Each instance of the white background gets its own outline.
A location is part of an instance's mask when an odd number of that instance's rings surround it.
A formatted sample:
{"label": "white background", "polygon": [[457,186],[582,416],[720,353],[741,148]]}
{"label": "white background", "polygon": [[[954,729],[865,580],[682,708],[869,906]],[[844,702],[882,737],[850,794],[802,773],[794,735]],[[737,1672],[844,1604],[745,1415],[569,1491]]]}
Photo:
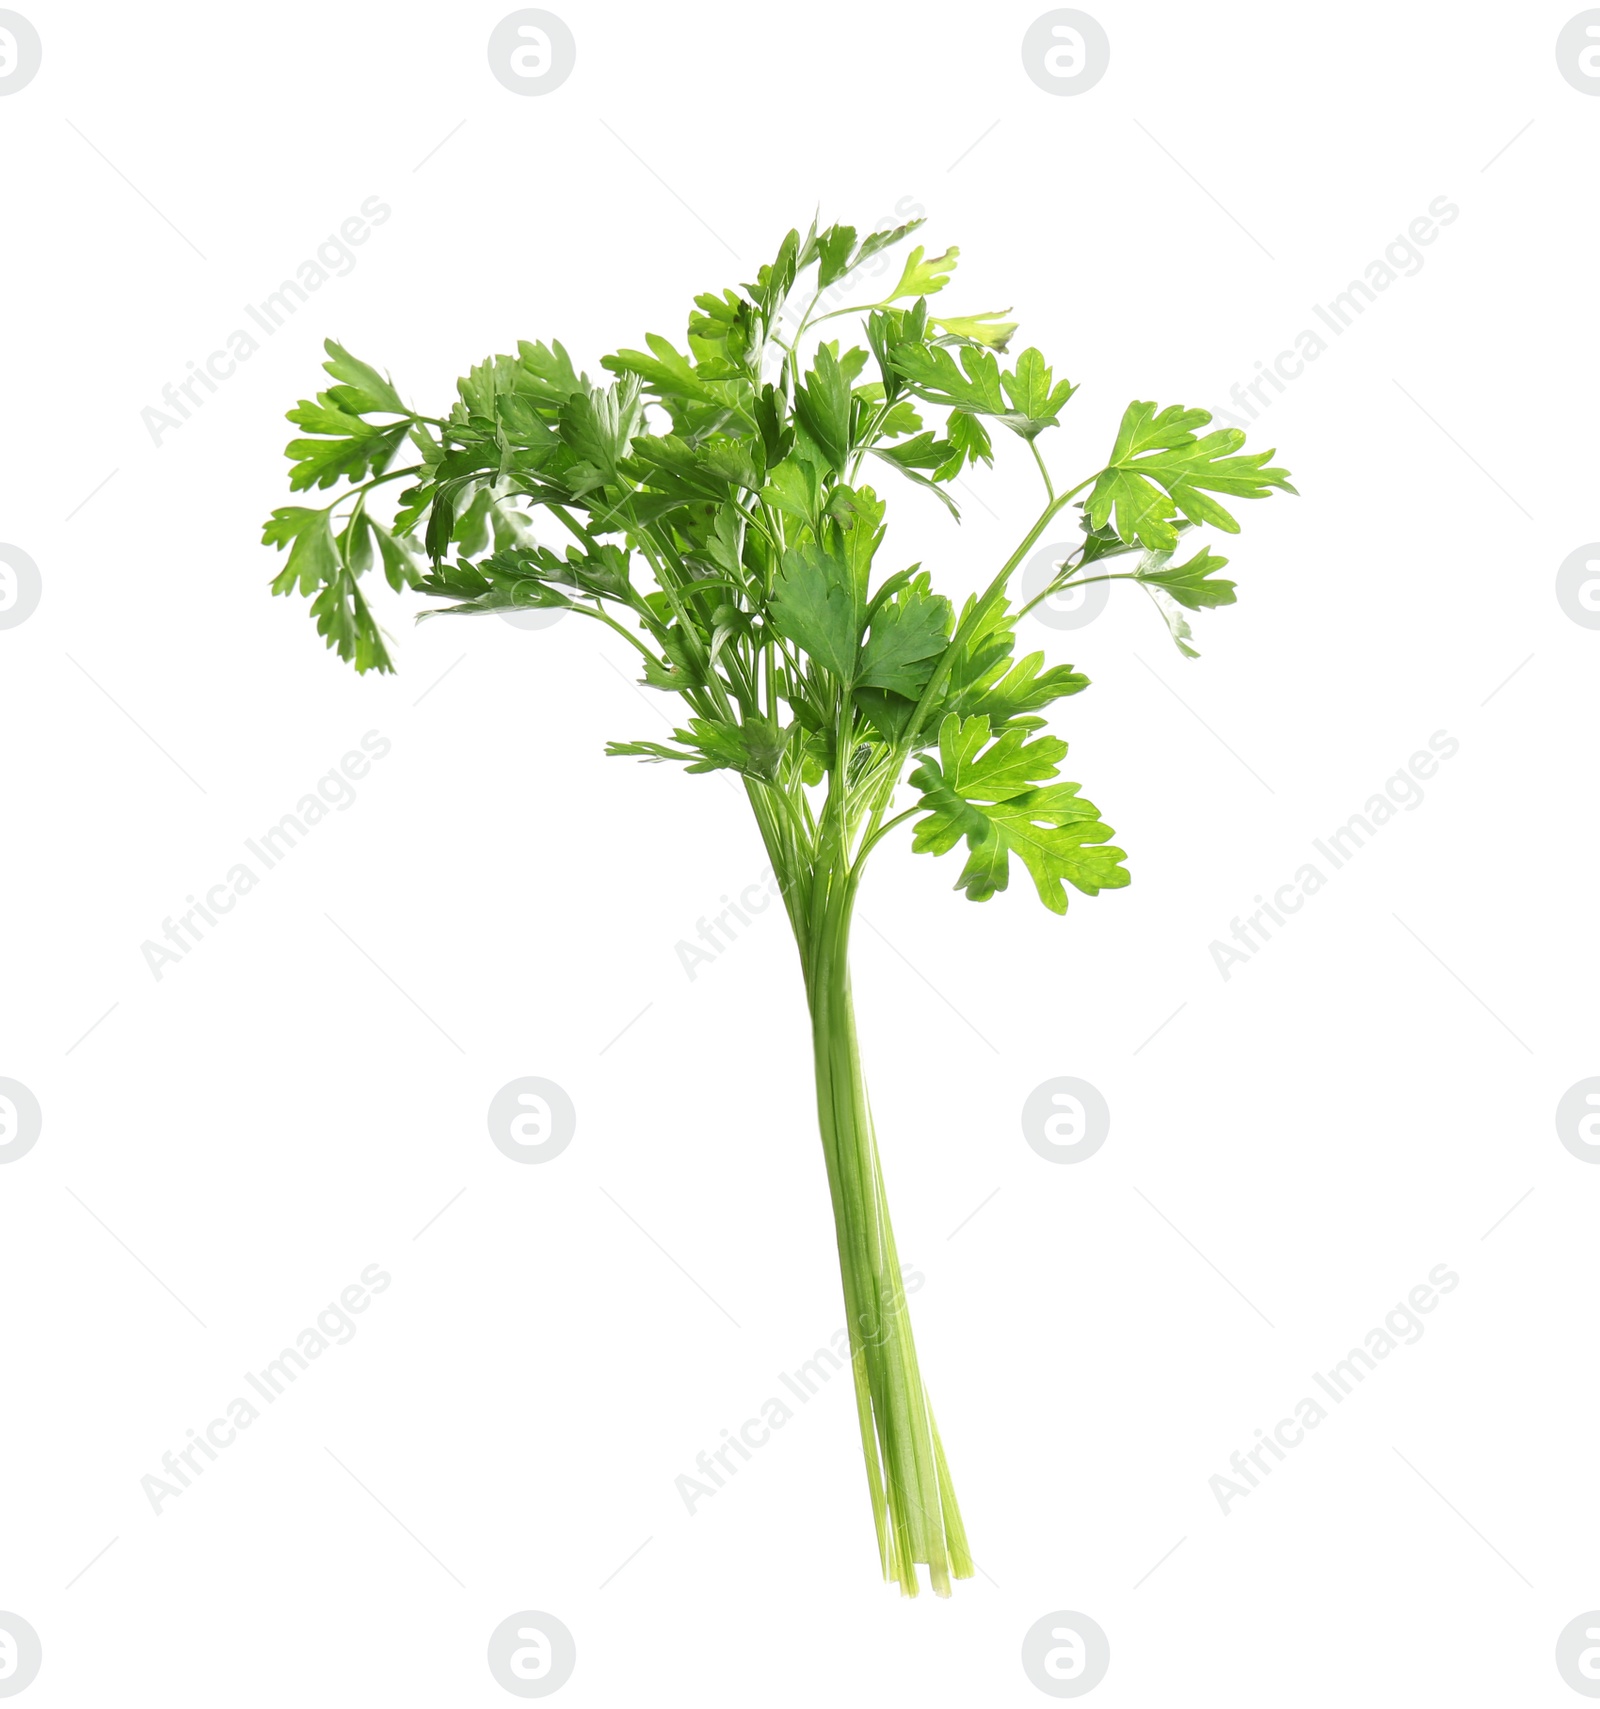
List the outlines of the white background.
{"label": "white background", "polygon": [[[551,1611],[576,1635],[572,1703],[1041,1702],[1018,1659],[1024,1631],[1053,1609],[1089,1613],[1111,1638],[1101,1702],[1560,1704],[1556,1634],[1595,1605],[1594,1222],[1600,1177],[1557,1143],[1555,1102],[1596,1063],[1595,633],[1557,606],[1556,566],[1596,535],[1592,203],[1599,106],[1557,75],[1562,7],[1095,5],[1113,48],[1104,82],[1074,99],[1041,92],[1018,54],[1035,6],[560,6],[579,48],[564,88],[520,99],[488,74],[493,7],[28,5],[44,68],[0,107],[6,242],[0,533],[41,567],[39,610],[0,638],[5,830],[1,1067],[43,1105],[41,1142],[0,1176],[4,1399],[0,1601],[42,1634],[35,1703],[508,1702],[484,1663],[489,1631],[518,1609]],[[1081,391],[1043,446],[1061,476],[1093,471],[1129,398],[1218,407],[1441,194],[1460,217],[1268,411],[1251,445],[1277,445],[1303,496],[1240,506],[1239,606],[1195,619],[1201,661],[1180,659],[1143,599],[1120,597],[1088,628],[1035,640],[1095,682],[1056,710],[1079,778],[1129,850],[1134,885],[1047,916],[1025,885],[979,909],[949,890],[958,868],[885,845],[868,879],[855,961],[865,1051],[926,1375],[982,1573],[946,1603],[881,1586],[848,1387],[829,1386],[691,1518],[673,1486],[842,1321],[797,965],[776,909],[691,983],[674,947],[764,864],[747,808],[724,781],[603,758],[607,738],[658,737],[663,706],[587,625],[425,624],[383,592],[400,675],[360,680],[320,646],[301,600],[271,600],[259,522],[287,498],[283,411],[315,388],[328,334],[442,411],[458,372],[521,337],[560,338],[583,366],[654,329],[679,341],[692,294],[751,277],[790,225],[926,209],[930,247],[962,246],[947,308],[1005,307]],[[394,1283],[337,1346],[157,1518],[139,1484],[371,1263]],[[949,593],[980,586],[1036,514],[1036,476],[1013,444],[952,524],[886,470],[891,560],[923,559]],[[393,743],[358,790],[159,983],[139,950],[372,729]],[[1461,1285],[1259,1489],[1224,1516],[1207,1484],[1441,1262]],[[1208,948],[1441,729],[1461,752],[1262,952],[1223,980]],[[393,215],[302,310],[157,447],[139,417],[372,195]],[[575,1143],[549,1165],[519,1168],[488,1143],[488,1099],[525,1073],[557,1080],[579,1110]],[[1022,1099],[1063,1073],[1101,1088],[1112,1136],[1081,1166],[1052,1166],[1023,1143]]]}

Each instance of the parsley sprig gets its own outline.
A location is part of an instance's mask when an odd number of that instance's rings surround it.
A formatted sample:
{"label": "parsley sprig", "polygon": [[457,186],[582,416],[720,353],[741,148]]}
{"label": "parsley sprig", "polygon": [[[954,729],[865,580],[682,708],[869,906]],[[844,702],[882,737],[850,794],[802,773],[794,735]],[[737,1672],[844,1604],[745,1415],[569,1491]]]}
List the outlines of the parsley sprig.
{"label": "parsley sprig", "polygon": [[[264,542],[289,552],[273,593],[305,595],[326,644],[362,672],[394,667],[362,580],[378,566],[392,589],[430,598],[424,617],[560,608],[607,627],[632,654],[644,686],[681,697],[686,712],[669,740],[612,741],[608,753],[739,776],[781,890],[800,955],[810,1009],[818,1107],[848,1316],[863,1447],[884,1575],[916,1595],[920,1563],[939,1593],[974,1570],[944,1454],[918,1366],[857,1045],[847,959],[853,910],[867,857],[897,827],[913,820],[912,850],[937,855],[966,848],[956,887],[977,902],[1009,888],[1014,856],[1051,912],[1130,880],[1099,809],[1059,773],[1068,745],[1042,730],[1044,708],[1089,686],[1071,666],[1016,652],[1018,619],[1061,589],[1100,581],[1131,580],[1153,597],[1181,651],[1194,656],[1185,613],[1233,603],[1236,588],[1207,546],[1177,564],[1182,535],[1196,527],[1239,531],[1223,502],[1294,490],[1270,451],[1245,453],[1239,430],[1209,430],[1205,410],[1131,402],[1103,467],[1059,489],[1040,447],[1076,390],[1031,346],[1011,360],[1008,310],[938,317],[929,306],[953,279],[959,252],[911,249],[896,285],[883,298],[818,315],[823,295],[923,222],[861,236],[847,224],[789,234],[752,283],[696,297],[682,348],[657,333],[601,359],[600,380],[578,371],[561,343],[524,343],[469,370],[446,416],[418,414],[380,372],[328,341],[329,388],[292,409],[291,490],[338,491],[330,503],[275,509]],[[884,500],[867,478],[907,481],[960,517],[951,486],[961,471],[992,463],[1006,433],[1025,445],[1043,483],[1042,508],[991,581],[957,608],[920,565],[888,568]],[[1031,602],[1012,607],[1011,577],[1070,506],[1082,538]],[[845,345],[821,326],[853,316],[867,342]]]}

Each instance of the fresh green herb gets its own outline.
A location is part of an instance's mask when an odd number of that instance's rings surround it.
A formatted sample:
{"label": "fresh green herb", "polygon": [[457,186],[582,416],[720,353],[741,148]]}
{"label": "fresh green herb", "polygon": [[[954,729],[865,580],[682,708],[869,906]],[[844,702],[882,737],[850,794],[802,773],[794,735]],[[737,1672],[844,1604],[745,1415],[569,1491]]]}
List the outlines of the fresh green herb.
{"label": "fresh green herb", "polygon": [[[753,283],[696,298],[683,351],[660,335],[603,358],[605,385],[577,371],[561,344],[524,343],[471,369],[444,417],[412,411],[386,378],[329,341],[329,388],[288,416],[309,435],[288,445],[293,490],[341,488],[332,504],[275,510],[264,540],[290,553],[272,591],[306,595],[325,642],[360,671],[393,669],[362,585],[368,570],[441,602],[421,616],[561,608],[608,627],[635,655],[644,685],[680,696],[688,711],[671,739],[612,742],[608,753],[739,773],[795,932],[809,1002],[820,1129],[834,1213],[868,1480],[884,1574],[914,1596],[922,1563],[939,1594],[974,1568],[915,1350],[858,1050],[847,956],[853,910],[867,857],[894,828],[912,820],[914,852],[967,851],[955,887],[980,902],[1009,887],[1014,856],[1049,911],[1066,914],[1070,887],[1090,897],[1129,878],[1100,810],[1059,774],[1067,743],[1039,732],[1044,707],[1089,685],[1073,668],[1015,654],[1018,618],[1063,587],[1131,580],[1156,601],[1180,650],[1193,657],[1185,612],[1234,602],[1234,586],[1207,547],[1176,564],[1181,535],[1198,524],[1238,532],[1221,501],[1294,490],[1269,452],[1244,453],[1239,430],[1207,431],[1206,411],[1130,403],[1104,466],[1059,489],[1038,447],[1075,390],[1031,347],[1002,367],[1014,325],[1000,310],[939,319],[928,304],[950,281],[958,256],[912,250],[896,287],[879,300],[819,314],[822,293],[922,222],[860,238],[850,226],[790,233]],[[884,573],[885,507],[865,473],[906,479],[959,515],[949,487],[961,470],[991,462],[997,429],[1025,444],[1044,484],[1043,508],[988,584],[956,608],[918,564]],[[1067,506],[1077,509],[1083,538],[1034,600],[1014,610],[1008,591],[1012,576]],[[819,337],[813,329],[845,315],[865,324],[866,348]],[[534,540],[528,516],[541,510],[568,538],[563,552]],[[403,483],[383,522],[372,512],[375,493]]]}

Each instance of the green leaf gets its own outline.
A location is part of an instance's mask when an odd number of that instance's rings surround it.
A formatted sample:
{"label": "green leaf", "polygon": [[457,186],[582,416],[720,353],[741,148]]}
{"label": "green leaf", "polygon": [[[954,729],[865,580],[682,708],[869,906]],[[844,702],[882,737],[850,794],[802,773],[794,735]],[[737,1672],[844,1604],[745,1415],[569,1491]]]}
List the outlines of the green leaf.
{"label": "green leaf", "polygon": [[488,486],[479,488],[472,500],[456,518],[451,536],[459,557],[472,559],[487,549],[491,533],[490,515],[493,508],[493,499]]}
{"label": "green leaf", "polygon": [[359,415],[349,413],[333,404],[330,393],[321,393],[315,403],[303,399],[286,415],[286,419],[314,433],[345,437],[370,438],[379,431]]}
{"label": "green leaf", "polygon": [[1018,323],[1004,318],[1010,310],[997,311],[984,311],[975,315],[936,319],[932,322],[945,333],[959,339],[1004,351]]}
{"label": "green leaf", "polygon": [[393,667],[381,634],[351,574],[343,571],[312,600],[311,608],[318,632],[341,659],[354,665],[359,674],[374,669],[380,673],[392,673]]}
{"label": "green leaf", "polygon": [[912,250],[906,260],[901,277],[895,287],[879,301],[884,305],[906,298],[932,295],[943,288],[956,268],[960,250],[953,245],[941,255],[924,260],[924,247],[920,245]]}
{"label": "green leaf", "polygon": [[806,524],[816,527],[820,501],[818,471],[810,462],[791,455],[768,470],[768,483],[761,495],[766,503]]}
{"label": "green leaf", "polygon": [[836,473],[843,472],[850,450],[851,393],[849,377],[842,369],[831,348],[825,344],[819,346],[805,383],[796,385],[794,408],[800,422]]}
{"label": "green leaf", "polygon": [[925,222],[920,216],[892,229],[870,233],[863,239],[849,263],[846,273],[853,271],[873,256],[901,241]]}
{"label": "green leaf", "polygon": [[[923,429],[923,421],[912,403],[907,399],[901,399],[888,407],[879,421],[877,431],[885,439],[896,439],[906,435],[917,434]],[[856,394],[872,401],[882,399],[884,389],[881,384],[857,386]]]}
{"label": "green leaf", "polygon": [[796,275],[800,244],[799,231],[792,229],[784,239],[773,263],[761,265],[756,281],[744,286],[769,327],[773,324],[792,286]]}
{"label": "green leaf", "polygon": [[[372,474],[381,473],[405,438],[408,425],[404,420],[384,429],[375,429],[362,420],[356,429],[341,437],[295,439],[286,446],[285,455],[294,462],[289,483],[292,491],[302,491],[312,487],[330,488],[343,479],[357,484]],[[332,423],[334,413],[304,401],[288,414],[291,421],[306,416]]]}
{"label": "green leaf", "polygon": [[1211,555],[1209,547],[1202,547],[1198,553],[1183,565],[1167,568],[1168,553],[1152,554],[1135,574],[1139,581],[1158,586],[1177,603],[1191,611],[1236,603],[1236,582],[1216,577],[1215,573],[1225,567],[1228,559]]}
{"label": "green leaf", "polygon": [[691,314],[688,324],[688,343],[696,362],[720,364],[731,370],[743,368],[756,342],[755,310],[751,302],[732,290],[725,290],[720,297],[712,293],[701,294],[694,299],[698,312]]}
{"label": "green leaf", "polygon": [[1193,524],[1209,523],[1231,533],[1239,532],[1238,522],[1207,494],[1213,491],[1244,498],[1265,498],[1274,487],[1292,493],[1286,470],[1268,466],[1273,450],[1240,456],[1231,455],[1245,443],[1243,430],[1224,428],[1199,437],[1192,430],[1211,421],[1209,411],[1171,406],[1157,414],[1154,403],[1135,401],[1128,406],[1106,468],[1098,477],[1085,507],[1090,525],[1098,530],[1111,521],[1123,542],[1136,541],[1153,551],[1172,551],[1178,536],[1171,519],[1180,514]]}
{"label": "green leaf", "polygon": [[496,561],[514,554],[498,554],[476,566],[467,561],[435,567],[420,583],[422,593],[454,599],[454,604],[433,607],[417,614],[419,623],[441,615],[479,615],[526,609],[572,608],[573,600],[541,577],[519,572],[519,567],[503,565]]}
{"label": "green leaf", "polygon": [[929,584],[928,578],[917,581],[921,567],[920,562],[890,575],[872,595],[865,612],[865,620],[869,625],[880,609],[905,588],[917,582],[916,591],[927,592]]}
{"label": "green leaf", "polygon": [[849,566],[857,607],[864,610],[873,558],[884,537],[883,519],[886,507],[869,485],[856,488],[840,485],[833,490],[826,512],[840,525],[845,562]]}
{"label": "green leaf", "polygon": [[940,749],[948,786],[970,801],[998,802],[1010,798],[1025,788],[1056,775],[1058,761],[1066,755],[1068,745],[1058,737],[1044,736],[1029,740],[1024,732],[1008,732],[992,742],[986,720],[975,717],[959,720],[947,717],[940,726]]}
{"label": "green leaf", "polygon": [[676,435],[637,437],[632,443],[630,456],[616,465],[621,475],[686,501],[702,498],[725,501],[734,489],[760,490],[765,474],[756,459],[762,453],[759,441],[718,436],[693,446]]}
{"label": "green leaf", "polygon": [[526,435],[532,415],[549,424],[554,423],[565,399],[588,390],[588,380],[574,371],[569,356],[558,341],[551,346],[521,340],[516,358],[502,353],[485,359],[457,381],[458,402],[451,411],[451,423],[492,434],[496,424],[512,424]]}
{"label": "green leaf", "polygon": [[357,414],[369,412],[407,414],[407,408],[392,385],[392,381],[352,355],[332,339],[327,339],[324,346],[329,358],[324,364],[325,370],[339,383],[330,393],[341,408]]}
{"label": "green leaf", "polygon": [[288,507],[274,511],[263,532],[263,544],[291,547],[287,562],[272,584],[272,593],[285,595],[296,590],[309,597],[337,573],[339,566],[328,510]]}
{"label": "green leaf", "polygon": [[516,368],[511,389],[518,395],[525,395],[547,406],[557,406],[567,398],[585,389],[587,381],[574,370],[567,352],[558,340],[551,343],[519,341]]}
{"label": "green leaf", "polygon": [[980,460],[992,467],[992,444],[987,431],[976,417],[962,410],[953,410],[947,419],[946,432],[953,452],[961,453],[966,463],[975,466]]}
{"label": "green leaf", "polygon": [[[313,487],[328,488],[345,479],[355,484],[383,471],[412,431],[412,420],[390,382],[332,340],[327,340],[325,370],[338,382],[312,401],[303,399],[287,415],[292,423],[324,437],[293,440],[285,451],[294,463],[290,479],[291,491]],[[366,413],[397,415],[402,419],[380,425],[365,420]]]}
{"label": "green leaf", "polygon": [[1013,663],[1008,654],[997,661],[950,703],[962,716],[987,716],[997,734],[1013,724],[1034,729],[1041,721],[1030,716],[1060,698],[1077,693],[1089,686],[1089,679],[1066,664],[1043,670],[1045,654],[1036,651]]}
{"label": "green leaf", "polygon": [[[1032,790],[986,810],[994,832],[1027,867],[1041,901],[1055,914],[1067,913],[1067,883],[1090,897],[1104,889],[1124,888],[1130,881],[1123,850],[1108,843],[1113,830],[1101,820],[1096,806],[1078,795],[1079,784],[1063,782]],[[970,863],[960,882],[970,899],[979,902],[1006,886],[1004,876],[996,873],[993,855]]]}
{"label": "green leaf", "polygon": [[946,680],[952,699],[951,710],[957,709],[955,697],[971,687],[993,681],[997,667],[1003,671],[1015,646],[1015,635],[1009,611],[1009,601],[1002,597],[987,608],[981,617],[975,617],[976,596],[969,596],[961,609],[957,632],[970,622],[971,627],[949,669]]}
{"label": "green leaf", "polygon": [[324,635],[327,645],[362,673],[370,669],[389,673],[393,668],[381,635],[355,580],[370,561],[369,518],[354,518],[342,536],[344,551],[332,532],[331,511],[289,507],[275,511],[264,529],[264,544],[290,545],[288,561],[272,583],[273,594],[287,595],[297,591],[312,598],[311,610],[319,634]]}
{"label": "green leaf", "polygon": [[920,469],[932,470],[941,468],[951,460],[953,449],[950,441],[937,439],[931,430],[926,430],[898,443],[872,446],[873,453],[905,470]]}
{"label": "green leaf", "polygon": [[629,373],[608,388],[588,387],[567,397],[560,409],[561,438],[579,460],[597,470],[607,484],[619,485],[618,462],[627,455],[631,442],[644,423],[640,378]]}
{"label": "green leaf", "polygon": [[263,528],[262,544],[280,547],[294,542],[306,530],[327,514],[323,508],[282,507],[274,510]]}
{"label": "green leaf", "polygon": [[513,389],[515,364],[506,356],[491,356],[473,367],[457,380],[458,402],[452,407],[451,420],[464,426],[477,421],[485,431],[490,428],[495,418],[496,399],[500,391]]}
{"label": "green leaf", "polygon": [[922,345],[926,338],[927,300],[919,297],[909,310],[880,307],[869,313],[867,321],[868,341],[878,365],[885,400],[893,402],[904,389],[904,381],[894,363],[894,354],[900,345]]}
{"label": "green leaf", "polygon": [[[1085,539],[1077,555],[1077,561],[1072,573],[1079,574],[1088,565],[1106,559],[1139,552],[1142,561],[1152,556],[1135,541],[1125,542],[1118,535],[1115,529],[1109,526],[1094,528],[1082,517]],[[1180,535],[1194,526],[1186,520],[1178,520],[1173,526]]]}
{"label": "green leaf", "polygon": [[1002,375],[1002,384],[1016,411],[1026,419],[1026,426],[1017,430],[1030,440],[1046,427],[1056,424],[1060,409],[1076,389],[1066,379],[1053,384],[1052,371],[1037,348],[1029,347],[1018,358],[1015,370]]}
{"label": "green leaf", "polygon": [[834,225],[821,234],[816,242],[819,263],[818,288],[823,289],[837,280],[848,270],[850,257],[855,246],[856,232],[854,227],[846,225]]}
{"label": "green leaf", "polygon": [[886,690],[867,687],[854,690],[855,703],[869,724],[887,743],[898,744],[905,736],[916,705],[914,699]]}
{"label": "green leaf", "polygon": [[921,693],[932,672],[934,660],[944,651],[950,636],[953,614],[949,601],[923,590],[908,590],[878,610],[871,623],[857,678],[858,685],[890,690],[913,699]]}
{"label": "green leaf", "polygon": [[1169,634],[1178,650],[1185,657],[1194,659],[1200,656],[1197,650],[1191,645],[1192,631],[1178,604],[1162,590],[1147,586],[1146,591],[1166,624]]}
{"label": "green leaf", "polygon": [[862,601],[855,575],[841,548],[813,540],[786,550],[767,609],[777,630],[841,682],[848,683],[854,676],[861,637]]}
{"label": "green leaf", "polygon": [[976,413],[1000,416],[1007,412],[1007,403],[1001,387],[998,365],[991,353],[969,346],[961,347],[959,366],[948,348],[916,343],[902,343],[891,349],[891,363],[917,394],[935,403]]}
{"label": "green leaf", "polygon": [[761,437],[765,463],[770,468],[780,463],[793,449],[795,433],[787,418],[787,411],[783,400],[773,385],[767,383],[753,403],[752,414]]}
{"label": "green leaf", "polygon": [[391,587],[398,593],[404,587],[418,588],[421,584],[423,572],[417,564],[407,543],[369,517],[367,521],[377,540],[385,576]]}
{"label": "green leaf", "polygon": [[[962,413],[964,419],[959,429],[951,422],[952,443],[958,431],[967,442],[977,424],[970,419],[974,414],[994,417],[1029,441],[1057,421],[1059,410],[1075,390],[1068,381],[1055,382],[1041,354],[1031,347],[1019,357],[1016,368],[1002,373],[992,352],[969,344],[960,346],[960,365],[945,346],[902,342],[890,350],[891,363],[916,395]],[[988,441],[985,434],[979,455],[988,455]]]}
{"label": "green leaf", "polygon": [[672,733],[680,748],[649,741],[607,743],[606,754],[613,757],[636,757],[652,764],[670,760],[685,763],[689,773],[703,773],[726,768],[768,783],[774,781],[787,744],[784,736],[766,719],[754,716],[741,725],[696,717],[689,719],[689,729],[677,729]]}
{"label": "green leaf", "polygon": [[506,547],[474,564],[464,557],[454,564],[441,564],[417,583],[423,592],[464,602],[448,608],[451,612],[505,609],[515,607],[566,607],[572,604],[569,592],[629,604],[629,555],[625,548],[606,542],[590,552],[577,545],[569,546],[564,557],[537,543]]}
{"label": "green leaf", "polygon": [[951,469],[950,461],[945,461],[934,473],[935,479],[923,474],[904,460],[893,455],[897,447],[874,446],[869,448],[871,454],[880,458],[898,468],[903,475],[917,485],[932,493],[946,508],[955,520],[960,521],[960,511],[953,499],[937,481],[946,478]]}
{"label": "green leaf", "polygon": [[644,381],[654,395],[665,398],[678,398],[701,402],[718,402],[720,396],[701,380],[685,357],[665,338],[652,333],[645,340],[652,355],[626,348],[602,358],[601,366],[615,374],[634,374]]}
{"label": "green leaf", "polygon": [[1028,742],[1020,729],[1008,732],[989,745],[988,719],[977,716],[962,720],[951,714],[941,724],[938,759],[926,755],[909,780],[923,792],[919,806],[927,811],[915,826],[914,852],[945,853],[965,838],[970,855],[955,887],[981,902],[1009,885],[1009,857],[1014,853],[1027,867],[1043,904],[1058,915],[1067,912],[1066,883],[1089,895],[1128,883],[1122,850],[1107,845],[1112,832],[1073,782],[1050,783],[1067,748],[1056,738],[1042,737]]}

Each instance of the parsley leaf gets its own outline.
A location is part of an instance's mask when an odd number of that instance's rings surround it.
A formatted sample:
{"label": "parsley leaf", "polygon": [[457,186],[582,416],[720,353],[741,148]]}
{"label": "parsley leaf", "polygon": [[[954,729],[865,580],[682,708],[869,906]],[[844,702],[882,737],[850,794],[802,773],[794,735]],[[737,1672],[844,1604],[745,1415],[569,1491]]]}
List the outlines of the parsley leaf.
{"label": "parsley leaf", "polygon": [[1199,438],[1192,430],[1211,421],[1209,411],[1170,406],[1157,414],[1154,403],[1136,401],[1128,406],[1106,467],[1097,479],[1086,506],[1088,521],[1097,530],[1111,521],[1123,542],[1136,541],[1154,551],[1172,551],[1178,535],[1170,519],[1180,514],[1194,524],[1209,523],[1234,534],[1240,530],[1234,517],[1206,494],[1213,491],[1244,498],[1263,498],[1274,488],[1294,493],[1284,469],[1267,466],[1275,451],[1232,456],[1246,440],[1242,429],[1220,429]]}
{"label": "parsley leaf", "polygon": [[1057,761],[1065,756],[1066,744],[1048,736],[1027,741],[1023,731],[1011,730],[990,745],[988,719],[975,717],[963,721],[951,713],[941,725],[938,760],[926,755],[909,780],[922,792],[919,806],[926,813],[915,826],[914,852],[946,853],[965,837],[970,855],[955,886],[974,901],[986,900],[1009,885],[1009,858],[1014,853],[1029,871],[1041,901],[1057,915],[1067,912],[1066,883],[1091,896],[1129,883],[1123,851],[1108,844],[1113,830],[1102,822],[1097,808],[1078,794],[1078,783],[1045,783],[1057,776]]}
{"label": "parsley leaf", "polygon": [[[967,343],[960,347],[960,366],[946,346],[904,341],[891,349],[890,362],[915,395],[966,414],[995,417],[1030,442],[1043,430],[1058,423],[1059,411],[1076,389],[1066,379],[1056,383],[1039,350],[1030,347],[1018,357],[1016,368],[1002,373],[992,352]],[[986,439],[977,455],[987,453]],[[970,434],[970,427],[962,427],[963,436]]]}
{"label": "parsley leaf", "polygon": [[951,631],[952,608],[948,600],[927,591],[929,577],[922,575],[919,587],[909,588],[879,608],[872,619],[856,682],[863,687],[879,687],[915,699],[931,675],[934,658],[944,651]]}
{"label": "parsley leaf", "polygon": [[862,629],[861,589],[842,549],[813,539],[786,551],[768,608],[777,631],[803,649],[810,658],[840,680],[850,682],[854,679]]}
{"label": "parsley leaf", "polygon": [[1152,554],[1136,573],[1136,580],[1159,587],[1182,606],[1195,611],[1236,603],[1235,582],[1217,577],[1215,573],[1227,565],[1228,559],[1210,554],[1209,547],[1202,547],[1195,556],[1181,566],[1167,567],[1171,553]]}

